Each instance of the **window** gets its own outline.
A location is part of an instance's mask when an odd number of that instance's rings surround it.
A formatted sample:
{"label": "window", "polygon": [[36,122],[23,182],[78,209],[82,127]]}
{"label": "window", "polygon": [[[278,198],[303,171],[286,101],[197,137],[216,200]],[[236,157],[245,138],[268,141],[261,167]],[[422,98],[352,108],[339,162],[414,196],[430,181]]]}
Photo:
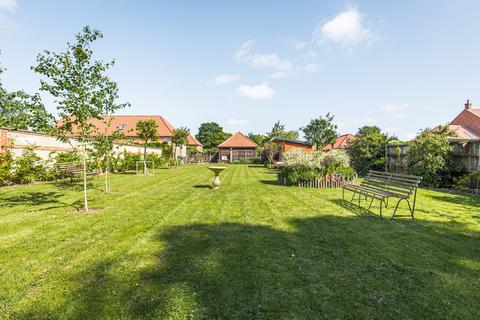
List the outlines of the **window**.
{"label": "window", "polygon": [[122,130],[124,130],[126,128],[126,124],[124,123],[123,123],[119,125],[119,129]]}

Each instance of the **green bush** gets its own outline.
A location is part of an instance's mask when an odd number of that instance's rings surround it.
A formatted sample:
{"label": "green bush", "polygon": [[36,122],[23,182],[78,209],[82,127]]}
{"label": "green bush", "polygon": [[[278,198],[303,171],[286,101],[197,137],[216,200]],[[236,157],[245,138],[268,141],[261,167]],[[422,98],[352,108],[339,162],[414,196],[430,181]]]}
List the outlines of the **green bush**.
{"label": "green bush", "polygon": [[13,161],[13,156],[10,150],[6,149],[3,149],[5,150],[0,151],[0,185],[8,185],[12,183],[12,179],[13,177],[12,173],[14,160]]}
{"label": "green bush", "polygon": [[451,153],[454,150],[447,137],[454,135],[448,128],[444,127],[433,130],[429,129],[423,131],[415,140],[411,145],[407,154],[407,173],[423,177],[423,184],[432,187],[448,187],[452,185],[453,177],[458,174],[458,170],[452,158]]}
{"label": "green bush", "polygon": [[316,179],[320,179],[324,177],[328,174],[339,174],[343,177],[348,178],[352,177],[355,173],[353,169],[349,167],[349,158],[345,151],[341,150],[337,150],[328,152],[318,152],[308,153],[301,150],[293,150],[285,154],[285,158],[283,164],[278,173],[279,180],[285,180],[289,184],[295,184],[300,181],[310,181]]}
{"label": "green bush", "polygon": [[470,175],[468,174],[457,177],[454,177],[453,180],[453,186],[455,190],[461,191],[465,191],[469,190]]}
{"label": "green bush", "polygon": [[40,157],[35,154],[34,148],[29,147],[22,152],[22,156],[15,159],[13,165],[13,182],[22,184],[27,183],[31,183],[35,181],[44,181],[50,179],[50,174],[47,170],[45,163]]}
{"label": "green bush", "polygon": [[349,145],[347,149],[349,155],[352,160],[352,166],[355,170],[357,172],[362,175],[366,175],[369,170],[378,170],[383,171],[385,166],[385,149],[388,143],[397,138],[393,137],[390,137],[386,134],[382,133],[380,128],[375,126],[364,126],[358,130],[354,140]]}
{"label": "green bush", "polygon": [[49,157],[54,158],[54,159],[56,163],[80,163],[81,161],[81,157],[79,153],[75,151],[68,151],[66,152],[52,152]]}

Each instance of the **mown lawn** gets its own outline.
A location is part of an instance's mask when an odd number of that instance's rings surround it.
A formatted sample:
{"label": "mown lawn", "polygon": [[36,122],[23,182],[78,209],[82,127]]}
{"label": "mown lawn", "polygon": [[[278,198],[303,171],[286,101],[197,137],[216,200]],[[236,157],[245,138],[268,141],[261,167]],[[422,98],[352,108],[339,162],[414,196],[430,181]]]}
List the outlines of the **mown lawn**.
{"label": "mown lawn", "polygon": [[92,215],[76,213],[82,197],[80,185],[44,184],[0,188],[0,319],[40,318],[85,319],[107,318],[124,319],[338,319],[342,318],[377,319],[478,319],[480,314],[480,198],[421,190],[418,198],[416,219],[379,220],[377,207],[370,212],[342,203],[340,190],[318,190],[274,185],[276,177],[273,171],[261,167],[233,165],[222,174],[223,188],[218,190],[207,189],[212,174],[203,166],[186,166],[179,169],[161,170],[154,176],[117,175],[112,178],[112,194],[102,192],[102,181],[93,180],[90,193],[91,207],[99,209]]}

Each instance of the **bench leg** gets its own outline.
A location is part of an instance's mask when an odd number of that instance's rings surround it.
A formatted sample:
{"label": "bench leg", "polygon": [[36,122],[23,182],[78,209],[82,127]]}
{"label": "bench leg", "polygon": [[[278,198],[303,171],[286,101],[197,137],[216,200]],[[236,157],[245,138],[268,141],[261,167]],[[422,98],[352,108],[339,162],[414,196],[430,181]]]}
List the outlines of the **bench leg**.
{"label": "bench leg", "polygon": [[370,203],[368,207],[368,209],[369,211],[373,203],[374,199],[372,196]]}
{"label": "bench leg", "polygon": [[403,199],[399,199],[397,202],[397,203],[393,212],[392,215],[391,219],[393,219],[395,216],[395,214],[398,208],[400,203]]}
{"label": "bench leg", "polygon": [[407,199],[406,201],[408,205],[409,209],[409,210],[411,214],[412,219],[414,219],[414,211],[411,205],[409,200]]}
{"label": "bench leg", "polygon": [[354,190],[351,201],[349,202],[353,202],[354,199],[357,192],[355,191]]}
{"label": "bench leg", "polygon": [[382,213],[382,209],[384,202],[384,200],[380,200],[380,218],[383,219]]}

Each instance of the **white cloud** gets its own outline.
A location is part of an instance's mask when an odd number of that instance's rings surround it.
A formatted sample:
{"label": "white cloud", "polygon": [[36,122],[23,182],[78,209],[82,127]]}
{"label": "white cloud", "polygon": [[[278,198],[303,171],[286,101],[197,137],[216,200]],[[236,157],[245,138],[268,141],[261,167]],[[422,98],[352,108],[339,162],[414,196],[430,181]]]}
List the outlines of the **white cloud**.
{"label": "white cloud", "polygon": [[262,68],[275,69],[281,71],[289,71],[292,67],[292,63],[287,59],[280,58],[277,53],[252,53],[252,50],[255,45],[255,39],[251,39],[242,45],[238,51],[234,55],[235,60],[239,63],[245,63],[252,67],[257,68]]}
{"label": "white cloud", "polygon": [[0,10],[6,10],[10,12],[16,11],[15,10],[17,6],[17,1],[15,0],[0,0]]}
{"label": "white cloud", "polygon": [[248,121],[245,119],[243,119],[231,118],[226,121],[227,126],[228,125],[237,126],[243,126],[247,125]]}
{"label": "white cloud", "polygon": [[303,54],[303,58],[306,60],[314,60],[318,59],[319,55],[320,54],[316,51],[312,50],[309,50]]}
{"label": "white cloud", "polygon": [[316,63],[312,63],[304,66],[303,69],[306,73],[314,73],[319,71],[321,67],[321,65]]}
{"label": "white cloud", "polygon": [[372,41],[375,37],[373,33],[365,24],[363,20],[362,15],[356,8],[349,8],[349,9],[339,14],[332,19],[322,24],[320,24],[314,32],[314,41],[318,44],[325,42],[325,40],[331,41],[338,44],[346,46],[351,46],[366,42]]}
{"label": "white cloud", "polygon": [[216,77],[213,81],[214,84],[219,85],[230,83],[237,81],[241,79],[241,77],[240,75],[232,74],[224,74]]}
{"label": "white cloud", "polygon": [[278,71],[270,75],[270,77],[275,79],[284,78],[287,76],[287,73],[282,71]]}
{"label": "white cloud", "polygon": [[255,100],[265,100],[270,99],[276,94],[275,90],[271,88],[267,82],[264,83],[260,85],[258,85],[248,86],[250,85],[242,85],[237,88],[237,93],[243,97]]}

